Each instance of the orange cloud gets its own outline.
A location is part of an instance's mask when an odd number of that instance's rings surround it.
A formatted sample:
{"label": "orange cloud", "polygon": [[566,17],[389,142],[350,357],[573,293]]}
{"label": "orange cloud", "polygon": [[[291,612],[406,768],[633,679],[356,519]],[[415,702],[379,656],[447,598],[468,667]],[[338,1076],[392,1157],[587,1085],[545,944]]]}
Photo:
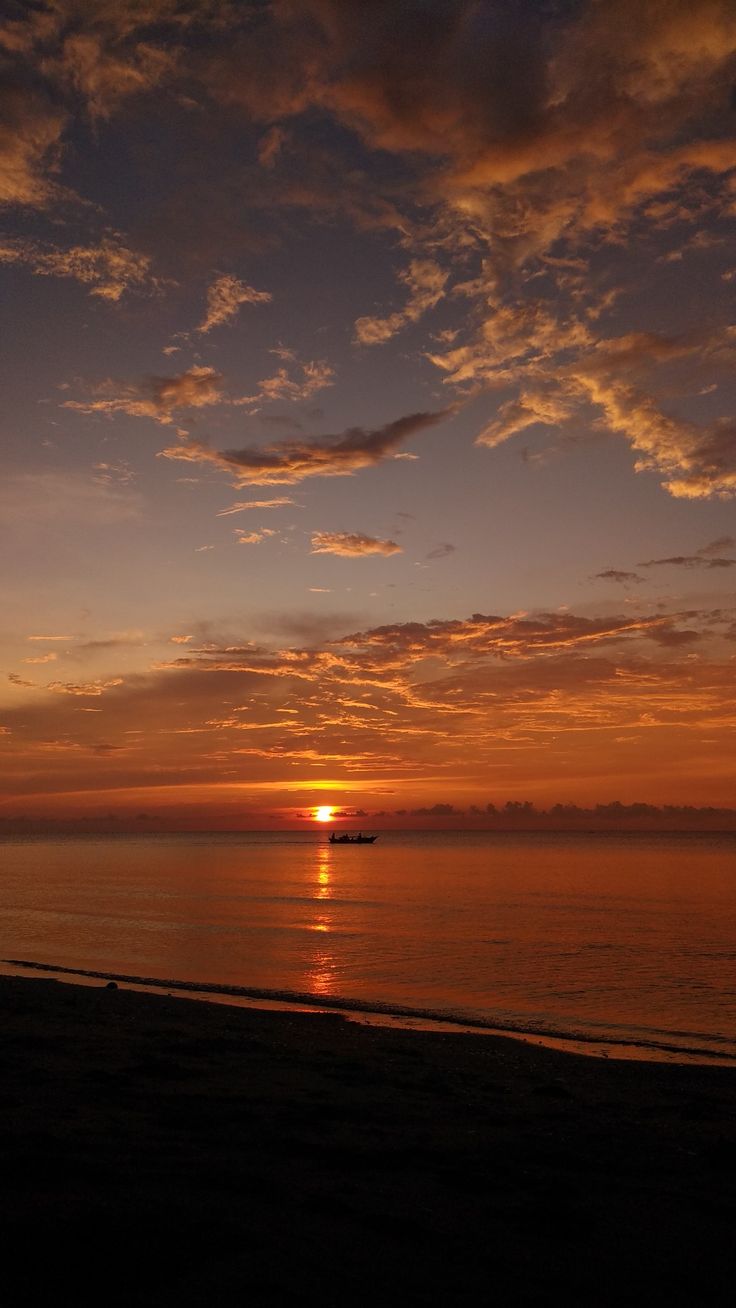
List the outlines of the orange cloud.
{"label": "orange cloud", "polygon": [[102,237],[96,245],[78,245],[64,249],[25,238],[3,239],[0,243],[0,263],[18,263],[27,265],[35,275],[71,278],[90,288],[90,294],[111,303],[117,303],[126,291],[151,291],[161,284],[151,273],[151,261],[149,257],[126,246],[119,234],[113,233]]}
{"label": "orange cloud", "polygon": [[223,398],[221,373],[211,367],[194,365],[183,373],[169,377],[152,377],[139,384],[129,384],[122,386],[111,379],[102,382],[94,389],[98,398],[82,401],[66,400],[62,406],[89,415],[100,413],[111,416],[121,412],[131,416],[152,418],[163,424],[170,424],[174,410],[181,408],[199,408],[218,403]]}
{"label": "orange cloud", "polygon": [[[0,764],[9,797],[38,795],[47,812],[66,802],[56,792],[108,792],[105,813],[119,797],[154,784],[197,797],[209,786],[254,784],[276,795],[282,785],[308,785],[330,765],[337,790],[353,775],[389,783],[406,797],[435,785],[434,794],[497,793],[499,784],[511,795],[535,786],[538,793],[580,799],[619,792],[626,797],[678,793],[698,803],[697,767],[708,777],[703,797],[711,802],[736,776],[730,741],[736,720],[732,659],[720,655],[710,613],[589,619],[568,612],[394,624],[307,646],[274,651],[251,644],[202,646],[129,681],[108,677],[89,683],[51,683],[49,696],[21,681],[22,706],[4,711],[10,754]],[[101,742],[97,717],[79,712],[79,701],[104,694],[105,738]],[[682,637],[701,637],[702,656],[693,659]],[[44,741],[64,744],[58,767]],[[717,618],[717,631],[727,635],[732,613]],[[717,773],[707,766],[714,749],[719,761]]]}
{"label": "orange cloud", "polygon": [[675,498],[692,498],[729,497],[736,493],[736,424],[728,418],[706,426],[671,417],[663,412],[651,397],[640,394],[624,383],[614,380],[605,381],[580,369],[575,380],[590,402],[602,408],[605,422],[611,431],[624,435],[639,455],[636,465],[637,471],[656,470],[665,477],[664,486]]}
{"label": "orange cloud", "polygon": [[311,536],[311,552],[333,554],[344,557],[358,557],[378,554],[386,556],[401,552],[401,548],[395,541],[378,539],[361,534],[333,532],[317,532]]}
{"label": "orange cloud", "polygon": [[[66,112],[26,84],[21,76],[13,76],[5,67],[0,94],[0,205],[16,205],[44,207],[56,196],[56,187],[51,179],[58,166],[60,139],[67,120]],[[0,48],[7,43],[0,28]]]}
{"label": "orange cloud", "polygon": [[290,351],[282,352],[298,370],[297,377],[290,376],[287,368],[281,368],[273,375],[258,381],[256,395],[238,399],[233,402],[237,405],[252,405],[264,400],[280,400],[296,402],[311,398],[315,394],[324,389],[333,385],[335,373],[334,369],[324,360],[300,363]]}
{"label": "orange cloud", "polygon": [[98,680],[93,682],[83,683],[62,682],[58,681],[47,683],[45,689],[55,693],[80,697],[97,697],[105,693],[109,689],[123,685],[125,681],[120,677],[114,677],[107,680]]}
{"label": "orange cloud", "polygon": [[263,528],[263,529],[249,532],[239,529],[235,529],[235,533],[238,544],[244,545],[259,544],[276,533],[271,529]]}
{"label": "orange cloud", "polygon": [[109,378],[92,387],[94,398],[83,400],[65,400],[62,406],[88,415],[101,414],[112,416],[121,413],[135,417],[151,418],[165,425],[172,421],[172,415],[176,409],[198,408],[218,404],[240,407],[245,406],[256,412],[265,401],[282,400],[298,401],[309,398],[318,391],[332,384],[334,370],[324,361],[297,364],[302,375],[296,380],[289,377],[286,369],[280,369],[276,375],[258,381],[256,394],[234,398],[223,389],[223,375],[211,366],[194,365],[180,374],[167,377],[152,376],[136,383],[122,383]]}
{"label": "orange cloud", "polygon": [[88,113],[94,118],[109,118],[124,100],[132,96],[150,92],[175,72],[176,54],[160,45],[142,41],[116,49],[102,33],[86,30],[66,35],[58,60],[47,62],[46,71],[68,86],[85,101]]}
{"label": "orange cloud", "polygon": [[659,366],[682,360],[678,386],[689,380],[693,391],[702,391],[703,368],[731,371],[736,360],[736,341],[732,328],[710,329],[671,339],[651,333],[631,333],[620,337],[595,339],[586,325],[564,318],[556,330],[554,316],[547,306],[529,304],[522,306],[507,306],[485,322],[473,343],[430,358],[447,373],[447,381],[458,388],[518,384],[518,395],[500,405],[496,416],[478,435],[476,444],[494,447],[536,425],[564,428],[585,413],[585,405],[600,410],[600,426],[626,438],[637,453],[636,471],[655,470],[662,476],[665,489],[678,498],[731,497],[736,491],[736,437],[733,422],[725,417],[705,425],[667,415],[653,396],[631,382],[650,377]]}
{"label": "orange cloud", "polygon": [[205,317],[196,330],[200,334],[205,334],[217,327],[221,326],[234,320],[242,304],[259,304],[268,303],[273,299],[270,292],[256,290],[231,274],[220,275],[207,291],[207,309]]}
{"label": "orange cloud", "polygon": [[355,324],[355,340],[362,345],[383,344],[409,324],[417,321],[426,312],[436,306],[443,294],[449,274],[432,261],[413,259],[406,270],[399,274],[399,280],[409,289],[409,297],[404,308],[385,318],[373,317],[360,317]]}

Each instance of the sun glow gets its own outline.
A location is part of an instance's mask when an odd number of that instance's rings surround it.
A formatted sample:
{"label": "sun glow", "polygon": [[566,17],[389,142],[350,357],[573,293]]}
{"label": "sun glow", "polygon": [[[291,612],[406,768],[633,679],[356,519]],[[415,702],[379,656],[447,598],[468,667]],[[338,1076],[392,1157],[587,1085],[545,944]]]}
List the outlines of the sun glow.
{"label": "sun glow", "polygon": [[328,822],[332,820],[334,810],[332,806],[318,806],[314,812],[314,820],[321,822]]}

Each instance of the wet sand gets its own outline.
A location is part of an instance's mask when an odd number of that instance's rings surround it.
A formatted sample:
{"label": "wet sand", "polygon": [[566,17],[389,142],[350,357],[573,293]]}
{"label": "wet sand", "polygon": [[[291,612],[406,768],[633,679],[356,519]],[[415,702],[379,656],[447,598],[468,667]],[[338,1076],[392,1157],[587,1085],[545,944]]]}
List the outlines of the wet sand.
{"label": "wet sand", "polygon": [[35,1305],[70,1297],[73,1304],[185,1305],[371,1304],[548,1303],[556,1296],[579,1304],[730,1304],[736,1272],[736,1069],[591,1059],[498,1037],[409,1031],[354,1025],[337,1015],[268,1012],[45,980],[0,977],[3,1060],[0,1081],[2,1272],[8,1303]]}

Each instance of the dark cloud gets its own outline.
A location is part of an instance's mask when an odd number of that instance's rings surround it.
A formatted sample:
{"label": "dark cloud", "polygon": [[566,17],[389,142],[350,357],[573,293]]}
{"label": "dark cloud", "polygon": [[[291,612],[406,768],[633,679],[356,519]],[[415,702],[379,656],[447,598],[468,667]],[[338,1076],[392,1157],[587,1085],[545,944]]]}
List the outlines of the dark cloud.
{"label": "dark cloud", "polygon": [[[451,662],[491,655],[502,658],[528,658],[545,651],[580,650],[597,645],[646,638],[666,645],[681,637],[676,618],[670,615],[656,616],[614,616],[606,618],[584,618],[568,611],[527,616],[506,617],[478,614],[464,620],[399,623],[344,637],[340,644],[363,649],[389,661],[407,659],[411,661],[434,657]],[[685,630],[685,639],[691,639],[691,633]]]}
{"label": "dark cloud", "polygon": [[216,451],[198,441],[187,441],[161,451],[162,457],[189,462],[209,464],[232,475],[234,485],[268,485],[296,483],[313,476],[344,476],[374,465],[394,455],[402,442],[409,437],[438,424],[453,412],[451,407],[439,411],[409,414],[373,431],[354,426],[338,436],[329,436],[308,441],[289,439],[260,449],[252,448]]}
{"label": "dark cloud", "polygon": [[736,558],[726,558],[709,556],[702,551],[695,555],[679,555],[644,561],[639,564],[640,567],[674,566],[689,568],[724,569],[736,566]]}
{"label": "dark cloud", "polygon": [[696,552],[700,555],[708,557],[709,556],[722,554],[723,550],[736,550],[736,537],[732,536],[722,536],[702,547]]}
{"label": "dark cloud", "polygon": [[622,584],[638,584],[643,583],[645,579],[641,578],[638,574],[634,572],[615,569],[607,569],[594,575],[593,579],[599,579]]}
{"label": "dark cloud", "polygon": [[431,817],[464,816],[463,811],[456,808],[453,804],[449,803],[438,802],[433,805],[428,807],[420,807],[409,811],[409,816],[427,816]]}

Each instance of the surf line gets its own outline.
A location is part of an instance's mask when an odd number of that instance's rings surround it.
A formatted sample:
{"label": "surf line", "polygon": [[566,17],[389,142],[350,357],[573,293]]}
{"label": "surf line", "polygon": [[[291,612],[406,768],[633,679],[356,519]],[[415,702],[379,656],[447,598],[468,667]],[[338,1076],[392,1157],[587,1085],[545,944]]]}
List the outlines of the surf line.
{"label": "surf line", "polygon": [[513,1024],[440,1009],[429,1009],[335,996],[325,996],[306,992],[151,977],[71,967],[28,960],[4,959],[4,965],[42,972],[110,981],[134,987],[140,986],[197,994],[293,1005],[345,1013],[443,1024],[467,1033],[492,1034],[525,1040],[534,1039],[554,1046],[557,1042],[580,1047],[580,1053],[593,1052],[593,1047],[614,1050],[618,1047],[644,1059],[659,1055],[736,1062],[736,1055],[725,1050],[713,1051],[662,1042],[609,1037],[552,1030],[539,1026]]}

